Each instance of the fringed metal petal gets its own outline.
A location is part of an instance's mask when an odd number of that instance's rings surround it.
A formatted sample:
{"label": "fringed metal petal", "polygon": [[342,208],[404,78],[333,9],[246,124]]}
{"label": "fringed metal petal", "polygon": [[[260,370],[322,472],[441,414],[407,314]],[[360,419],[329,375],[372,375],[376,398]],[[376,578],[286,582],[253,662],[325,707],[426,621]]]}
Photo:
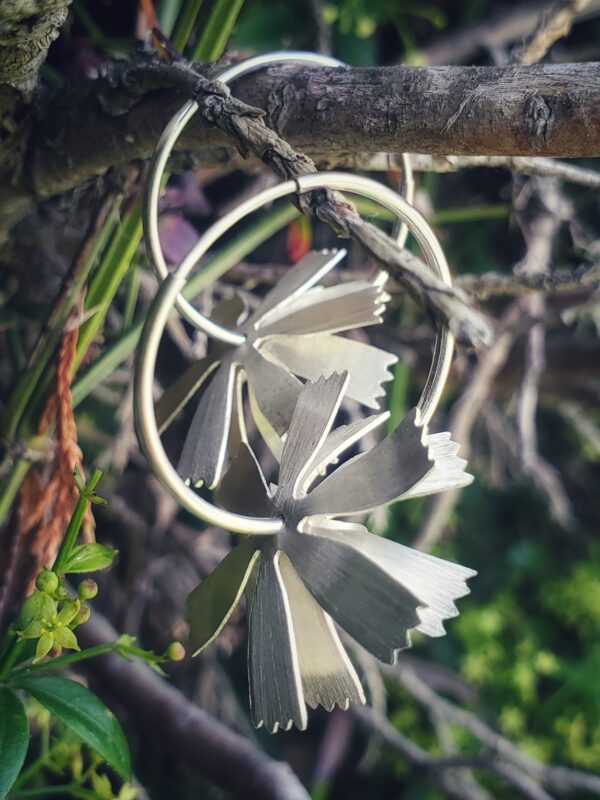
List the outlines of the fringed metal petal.
{"label": "fringed metal petal", "polygon": [[203,484],[212,489],[220,480],[224,468],[233,407],[233,400],[237,366],[228,359],[222,362],[214,374],[207,388],[202,395],[186,437],[177,468],[182,478],[194,485]]}
{"label": "fringed metal petal", "polygon": [[303,731],[307,726],[307,714],[303,696],[299,662],[289,601],[284,585],[279,563],[282,552],[265,549],[261,552],[249,619],[248,661],[250,695],[253,721],[256,727],[264,726],[269,732],[274,733],[279,729],[288,730],[294,725]]}
{"label": "fringed metal petal", "polygon": [[343,647],[330,617],[322,610],[309,592],[287,556],[281,552],[279,564],[281,573],[290,604],[293,627],[297,648],[304,700],[309,707],[314,708],[320,705],[330,711],[336,705],[346,710],[351,702],[361,704],[365,702],[364,693],[359,679]]}
{"label": "fringed metal petal", "polygon": [[244,590],[259,554],[256,541],[251,537],[243,541],[228,554],[208,577],[204,579],[188,597],[187,606],[188,619],[190,624],[190,641],[193,651],[193,655],[197,655],[213,642],[228,621]]}
{"label": "fringed metal petal", "polygon": [[266,351],[282,365],[301,377],[314,381],[321,376],[347,370],[350,377],[346,391],[347,397],[375,410],[381,409],[379,399],[385,396],[384,384],[394,378],[389,368],[399,361],[396,356],[380,349],[364,343],[330,334],[316,334],[312,336],[279,336],[268,340],[261,346],[261,350]]}
{"label": "fringed metal petal", "polygon": [[[287,432],[302,385],[296,376],[316,378],[348,366],[352,368],[349,397],[369,407],[378,407],[377,398],[383,395],[383,384],[393,378],[389,368],[397,360],[395,356],[371,346],[341,338],[332,332],[379,323],[389,296],[382,289],[384,273],[378,273],[372,281],[353,281],[333,287],[316,287],[316,283],[344,257],[345,251],[325,252],[310,253],[288,272],[275,288],[268,293],[253,315],[236,329],[245,337],[244,343],[231,348],[218,342],[207,358],[192,365],[163,395],[156,408],[159,431],[163,431],[200,389],[202,396],[185,440],[178,466],[179,475],[194,485],[202,483],[210,488],[218,484],[224,468],[227,451],[218,444],[219,437],[229,438],[229,428],[243,426],[239,383],[234,389],[232,369],[238,369],[248,383],[250,408],[258,428],[276,457],[280,455],[282,438]],[[241,319],[245,308],[238,297],[219,303],[212,318],[216,322],[234,324]],[[310,366],[310,349],[315,366]],[[233,439],[240,438],[234,429]],[[238,411],[231,410],[236,401]]]}

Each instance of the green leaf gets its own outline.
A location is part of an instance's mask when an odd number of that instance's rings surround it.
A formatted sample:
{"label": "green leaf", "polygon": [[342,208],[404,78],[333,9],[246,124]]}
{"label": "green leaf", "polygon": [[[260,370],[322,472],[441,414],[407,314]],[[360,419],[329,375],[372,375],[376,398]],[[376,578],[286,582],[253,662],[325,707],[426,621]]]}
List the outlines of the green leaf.
{"label": "green leaf", "polygon": [[234,548],[207,578],[192,591],[187,600],[188,618],[190,625],[190,642],[194,651],[192,655],[197,655],[209,645],[216,638],[223,628],[240,598],[259,554],[256,544],[250,537]]}
{"label": "green leaf", "polygon": [[102,570],[110,567],[118,551],[98,543],[77,545],[73,548],[64,567],[64,573],[84,573]]}
{"label": "green leaf", "polygon": [[59,676],[41,676],[39,677],[25,677],[15,682],[18,687],[24,690],[46,707],[51,714],[62,722],[105,760],[125,781],[131,778],[131,763],[128,745],[120,725],[110,710],[92,693],[86,688],[78,683]]}
{"label": "green leaf", "polygon": [[0,687],[0,798],[5,798],[18,775],[24,762],[28,747],[29,739],[29,726],[23,705],[14,692],[7,688]]}

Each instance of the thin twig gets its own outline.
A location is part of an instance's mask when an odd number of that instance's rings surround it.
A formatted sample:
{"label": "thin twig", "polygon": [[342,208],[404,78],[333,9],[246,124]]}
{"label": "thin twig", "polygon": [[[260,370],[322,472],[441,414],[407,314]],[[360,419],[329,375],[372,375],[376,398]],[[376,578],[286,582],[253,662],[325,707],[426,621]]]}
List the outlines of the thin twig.
{"label": "thin twig", "polygon": [[[524,313],[536,321],[528,331],[524,372],[518,398],[517,421],[523,469],[547,500],[552,515],[560,525],[568,529],[573,523],[571,504],[556,470],[541,455],[538,449],[536,420],[540,380],[546,364],[544,319],[546,307],[544,296],[537,293],[520,297],[519,304]],[[544,178],[537,181],[537,192],[545,207],[537,211],[529,223],[523,223],[527,246],[526,256],[514,269],[516,275],[533,276],[542,276],[550,274],[550,267],[555,240],[563,220],[570,218],[572,209],[561,193],[558,181],[554,178]]]}
{"label": "thin twig", "polygon": [[478,301],[482,301],[501,296],[511,297],[537,292],[549,293],[560,292],[569,292],[587,289],[593,290],[600,287],[600,264],[583,265],[574,270],[558,269],[547,273],[543,272],[512,274],[490,272],[479,275],[460,275],[455,282],[472,297]]}
{"label": "thin twig", "polygon": [[539,783],[551,790],[563,793],[584,790],[600,796],[600,776],[573,769],[544,764],[539,761],[496,731],[475,714],[456,705],[439,695],[428,686],[413,669],[400,663],[394,667],[384,667],[386,674],[393,676],[425,707],[433,709],[452,724],[462,727],[468,731],[497,758],[516,767]]}
{"label": "thin twig", "polygon": [[[468,63],[473,60],[473,56],[484,49],[491,51],[505,50],[510,44],[531,34],[535,29],[539,21],[539,15],[547,5],[547,0],[529,0],[525,3],[504,3],[481,21],[465,27],[461,26],[433,40],[432,44],[421,51],[419,55],[426,64],[437,65],[460,63]],[[586,13],[580,14],[580,19],[597,12],[600,8],[600,0],[591,0]]]}
{"label": "thin twig", "polygon": [[[596,189],[600,189],[600,172],[550,158],[540,157],[514,156],[436,156],[417,154],[411,156],[411,164],[415,171],[443,173],[456,171],[461,169],[484,168],[504,168],[519,173],[542,177],[556,177],[570,183]],[[365,156],[364,166],[373,169],[388,169],[388,155],[383,154]]]}
{"label": "thin twig", "polygon": [[433,780],[442,784],[448,793],[460,800],[465,800],[464,786],[454,787],[444,779],[445,773],[463,768],[487,770],[500,775],[518,791],[520,795],[528,800],[553,800],[553,798],[528,775],[522,770],[491,756],[479,755],[474,756],[464,755],[455,755],[439,757],[432,756],[398,731],[382,716],[368,707],[357,707],[352,710],[353,715],[363,729],[375,734],[412,764],[427,772]]}
{"label": "thin twig", "polygon": [[594,449],[599,456],[600,454],[600,428],[591,420],[583,406],[573,401],[565,401],[559,405],[559,411],[572,425],[583,441]]}
{"label": "thin twig", "polygon": [[542,14],[537,26],[533,32],[514,52],[513,59],[516,64],[529,65],[534,64],[542,60],[554,43],[558,40],[568,35],[576,17],[584,11],[590,4],[590,0],[559,0]]}

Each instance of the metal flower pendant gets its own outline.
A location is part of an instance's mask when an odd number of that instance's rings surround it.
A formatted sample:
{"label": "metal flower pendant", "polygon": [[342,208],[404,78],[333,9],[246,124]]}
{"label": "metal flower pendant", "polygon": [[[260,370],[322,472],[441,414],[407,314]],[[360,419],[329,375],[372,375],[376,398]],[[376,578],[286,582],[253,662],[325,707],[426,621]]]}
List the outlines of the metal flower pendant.
{"label": "metal flower pendant", "polygon": [[470,592],[465,583],[475,572],[372,534],[361,524],[341,521],[336,517],[358,514],[390,502],[460,487],[471,482],[449,433],[429,434],[419,423],[417,411],[413,410],[393,433],[364,454],[352,458],[324,477],[328,467],[366,432],[381,424],[389,414],[379,414],[332,430],[333,421],[350,380],[348,372],[306,383],[300,391],[283,450],[277,486],[269,488],[251,451],[244,443],[228,470],[216,495],[220,504],[237,513],[281,516],[284,524],[280,534],[246,537],[189,596],[190,641],[198,654],[219,634],[246,588],[249,595],[249,680],[253,722],[272,732],[295,725],[303,730],[307,723],[306,705],[347,708],[350,702],[365,703],[361,683],[339,639],[334,622],[378,659],[393,664],[398,651],[410,645],[410,631],[416,630],[433,637],[444,635],[443,621],[458,614],[454,601]]}
{"label": "metal flower pendant", "polygon": [[[240,380],[248,381],[250,407],[258,428],[277,458],[281,455],[282,437],[288,430],[292,413],[302,389],[302,383],[296,376],[312,380],[346,368],[350,373],[346,396],[370,408],[379,409],[378,398],[384,395],[382,384],[392,378],[388,368],[397,361],[396,356],[369,345],[335,335],[339,332],[379,323],[389,297],[382,288],[387,276],[380,272],[373,281],[357,280],[329,287],[314,285],[344,257],[345,250],[334,252],[312,252],[286,273],[284,277],[264,298],[254,313],[235,329],[246,337],[240,346],[217,345],[210,357],[195,364],[163,395],[156,408],[158,428],[162,431],[198,390],[203,390],[182,450],[177,470],[184,480],[212,488],[219,483],[224,469],[229,437],[233,427],[243,428]],[[236,325],[242,309],[233,303],[227,311]]]}

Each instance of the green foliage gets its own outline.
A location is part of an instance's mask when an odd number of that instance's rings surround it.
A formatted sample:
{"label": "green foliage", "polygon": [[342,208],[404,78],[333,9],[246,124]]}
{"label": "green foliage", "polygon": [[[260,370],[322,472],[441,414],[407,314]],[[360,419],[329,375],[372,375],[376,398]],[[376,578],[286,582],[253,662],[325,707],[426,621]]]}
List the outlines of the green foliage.
{"label": "green foliage", "polygon": [[4,798],[18,775],[25,759],[29,742],[29,727],[23,704],[11,689],[0,686],[0,752],[1,756],[0,767],[0,798]]}
{"label": "green foliage", "polygon": [[64,566],[64,571],[69,574],[86,573],[103,570],[109,568],[117,554],[117,551],[99,543],[80,544],[73,548]]}
{"label": "green foliage", "polygon": [[[465,491],[447,526],[447,535],[434,554],[477,568],[480,574],[470,582],[473,595],[458,602],[460,615],[446,624],[449,636],[439,640],[416,640],[415,654],[455,670],[478,692],[477,713],[497,721],[501,733],[544,762],[560,763],[597,772],[600,768],[600,694],[597,677],[600,671],[600,548],[593,544],[586,546],[583,538],[574,541],[550,523],[546,510],[530,490],[515,488],[502,491],[490,489],[481,478]],[[437,738],[431,722],[414,699],[390,680],[388,684],[390,719],[401,732],[435,755]],[[406,543],[423,522],[427,501],[412,501],[395,505],[389,514],[386,535]],[[453,744],[464,753],[477,752],[471,735],[460,728],[452,728]],[[402,780],[408,766],[389,753],[382,756],[381,768]],[[484,778],[494,797],[509,799],[513,796],[503,783]],[[415,787],[415,778],[411,775],[410,786]],[[429,798],[425,787],[420,796]]]}
{"label": "green foliage", "polygon": [[[90,608],[84,601],[95,597],[98,587],[92,579],[86,579],[79,584],[77,597],[69,597],[63,575],[107,568],[112,562],[115,552],[99,544],[76,544],[82,520],[88,504],[101,500],[94,491],[102,473],[97,469],[86,484],[75,478],[80,496],[52,570],[42,569],[35,581],[36,588],[23,604],[14,625],[0,645],[0,794],[3,798],[19,776],[28,748],[30,735],[28,722],[24,707],[16,692],[35,698],[51,715],[84,742],[126,781],[131,775],[131,766],[128,746],[120,725],[103,703],[81,684],[58,675],[44,675],[46,671],[113,650],[126,657],[137,656],[157,666],[162,661],[179,659],[182,655],[175,642],[162,657],[135,647],[131,637],[123,637],[116,642],[81,652],[73,629],[89,620]],[[98,774],[94,768],[85,775],[72,768],[74,785],[65,786],[65,795],[74,790],[77,797],[114,798],[108,776]],[[31,776],[36,777],[49,761],[47,756],[34,761],[19,778],[18,783],[26,783]],[[122,800],[133,798],[132,789],[125,783],[118,796]],[[57,755],[65,743],[61,737],[56,744]],[[80,787],[86,781],[90,782],[91,790]],[[71,650],[69,654],[61,655],[63,650]]]}
{"label": "green foliage", "polygon": [[122,730],[115,717],[95,695],[79,683],[59,676],[22,677],[16,681],[16,687],[25,691],[43,705],[52,715],[63,723],[87,744],[95,750],[125,781],[131,777],[131,764],[128,746]]}
{"label": "green foliage", "polygon": [[[321,24],[331,30],[336,55],[342,60],[356,66],[373,66],[381,62],[378,35],[383,31],[397,37],[400,46],[404,52],[404,60],[418,59],[418,47],[413,31],[415,23],[421,24],[427,29],[442,30],[447,24],[447,14],[433,3],[413,2],[391,3],[387,0],[331,0],[320,7]],[[234,32],[234,40],[237,47],[251,48],[261,52],[280,48],[291,49],[313,49],[318,21],[313,15],[307,15],[307,4],[302,0],[256,0],[247,3]]]}
{"label": "green foliage", "polygon": [[29,622],[24,629],[16,631],[20,640],[32,639],[37,640],[35,657],[33,663],[37,663],[54,649],[57,655],[65,648],[78,651],[80,649],[72,629],[75,624],[81,605],[78,599],[66,599],[59,604],[47,594],[36,591],[27,601],[33,603],[37,610],[37,614]]}

